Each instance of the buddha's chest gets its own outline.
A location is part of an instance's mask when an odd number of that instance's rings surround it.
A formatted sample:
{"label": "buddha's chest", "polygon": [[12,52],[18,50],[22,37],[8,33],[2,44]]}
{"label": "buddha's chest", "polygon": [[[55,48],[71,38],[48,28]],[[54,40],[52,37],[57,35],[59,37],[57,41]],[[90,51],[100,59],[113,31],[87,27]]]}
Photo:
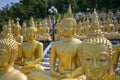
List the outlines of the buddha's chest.
{"label": "buddha's chest", "polygon": [[26,52],[31,52],[32,53],[33,51],[34,53],[37,47],[37,45],[33,43],[28,43],[30,44],[24,44],[23,47],[23,51]]}
{"label": "buddha's chest", "polygon": [[60,45],[56,47],[56,52],[58,56],[62,57],[69,56],[70,57],[71,56],[75,56],[78,50],[78,46],[74,44],[62,44],[64,45]]}

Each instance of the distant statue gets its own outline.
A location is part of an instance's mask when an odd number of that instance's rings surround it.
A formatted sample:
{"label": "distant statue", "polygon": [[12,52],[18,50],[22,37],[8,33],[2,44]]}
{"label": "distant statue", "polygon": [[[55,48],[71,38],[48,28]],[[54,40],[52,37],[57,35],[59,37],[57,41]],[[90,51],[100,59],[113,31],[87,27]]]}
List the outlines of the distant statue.
{"label": "distant statue", "polygon": [[22,41],[26,41],[27,39],[26,33],[27,27],[26,23],[24,21],[21,29],[21,35],[22,35],[24,40]]}
{"label": "distant statue", "polygon": [[83,22],[83,33],[84,35],[89,31],[90,27],[90,21],[87,17],[87,20]]}
{"label": "distant statue", "polygon": [[16,57],[18,48],[17,42],[13,39],[13,36],[9,33],[5,35],[0,34],[0,80],[27,80],[27,77],[22,73],[13,67],[14,61]]}
{"label": "distant statue", "polygon": [[56,26],[55,27],[56,31],[54,35],[55,36],[55,40],[59,40],[63,39],[61,28],[61,22],[57,21]]}
{"label": "distant statue", "polygon": [[23,37],[24,36],[20,35],[21,27],[19,24],[18,20],[16,24],[14,27],[14,38],[15,38],[17,42],[22,43],[23,43]]}
{"label": "distant statue", "polygon": [[44,21],[40,24],[39,25],[37,37],[37,40],[47,41],[51,41],[51,37],[49,33],[50,29],[47,24],[47,21],[46,20],[42,20]]}

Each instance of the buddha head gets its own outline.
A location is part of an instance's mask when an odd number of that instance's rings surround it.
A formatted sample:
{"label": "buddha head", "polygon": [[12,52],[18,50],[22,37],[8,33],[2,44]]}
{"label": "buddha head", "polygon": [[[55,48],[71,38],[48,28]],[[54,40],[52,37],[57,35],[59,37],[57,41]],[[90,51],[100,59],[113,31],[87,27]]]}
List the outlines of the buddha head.
{"label": "buddha head", "polygon": [[90,31],[89,34],[90,34],[89,37],[86,38],[82,43],[80,47],[80,59],[82,67],[86,75],[87,80],[110,80],[107,78],[111,77],[108,75],[112,74],[112,58],[113,54],[112,45],[110,41],[106,39],[101,31],[102,30],[100,30],[96,28],[95,29]]}
{"label": "buddha head", "polygon": [[18,46],[16,41],[14,40],[12,35],[9,33],[5,35],[0,34],[0,68],[3,68],[8,67],[13,65],[16,55],[16,51],[18,50]]}
{"label": "buddha head", "polygon": [[26,33],[28,40],[32,40],[31,41],[35,39],[37,31],[37,28],[35,26],[34,20],[32,16],[30,19],[30,27],[28,27]]}
{"label": "buddha head", "polygon": [[65,37],[73,37],[75,32],[75,28],[77,25],[76,21],[73,17],[72,10],[71,11],[71,6],[69,5],[68,11],[64,16],[64,18],[61,22],[61,27],[62,35]]}
{"label": "buddha head", "polygon": [[105,38],[99,37],[94,37],[92,38],[91,38],[84,40],[81,47],[81,51],[80,54],[81,52],[80,58],[81,56],[81,64],[83,68],[83,69],[85,72],[87,76],[88,80],[90,79],[91,80],[104,80],[103,78],[108,75],[109,75],[111,63],[113,51],[112,53],[112,46],[110,42],[110,41]]}
{"label": "buddha head", "polygon": [[31,27],[27,28],[27,34],[28,40],[34,40],[36,36],[37,30],[35,27]]}

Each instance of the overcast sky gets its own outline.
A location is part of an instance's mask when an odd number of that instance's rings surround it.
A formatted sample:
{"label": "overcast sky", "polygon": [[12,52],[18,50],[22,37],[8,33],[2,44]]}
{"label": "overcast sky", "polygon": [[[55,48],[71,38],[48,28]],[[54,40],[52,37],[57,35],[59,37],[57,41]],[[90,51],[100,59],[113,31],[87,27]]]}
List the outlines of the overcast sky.
{"label": "overcast sky", "polygon": [[6,5],[11,3],[11,2],[15,3],[21,1],[19,0],[0,0],[0,8],[1,10],[3,6],[4,7]]}

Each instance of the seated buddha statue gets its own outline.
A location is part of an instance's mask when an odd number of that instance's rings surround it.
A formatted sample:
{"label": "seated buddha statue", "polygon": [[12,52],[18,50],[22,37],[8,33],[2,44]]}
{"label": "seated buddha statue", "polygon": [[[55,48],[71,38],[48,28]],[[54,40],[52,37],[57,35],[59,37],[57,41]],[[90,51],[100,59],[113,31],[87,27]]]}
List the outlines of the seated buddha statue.
{"label": "seated buddha statue", "polygon": [[12,35],[8,33],[9,34],[4,35],[0,34],[0,80],[27,80],[27,77],[22,73],[13,67],[14,61],[16,57],[17,53],[16,55],[18,48],[18,46],[16,41],[14,40]]}
{"label": "seated buddha statue", "polygon": [[18,20],[16,24],[14,27],[14,38],[15,38],[17,42],[22,43],[23,43],[23,37],[24,36],[20,35],[21,25],[20,27]]}
{"label": "seated buddha statue", "polygon": [[56,31],[54,35],[55,36],[55,40],[59,40],[63,38],[63,37],[61,33],[61,22],[59,21],[58,20],[55,26]]}
{"label": "seated buddha statue", "polygon": [[78,26],[76,30],[76,34],[80,36],[81,34],[82,36],[83,30],[82,23],[83,22],[79,21]]}
{"label": "seated buddha statue", "polygon": [[84,33],[83,24],[80,20],[78,24],[77,23],[76,31],[76,35],[74,37],[79,39],[83,39],[86,38],[85,34]]}
{"label": "seated buddha statue", "polygon": [[50,29],[47,24],[47,21],[45,20],[43,20],[41,26],[39,24],[39,32],[37,36],[37,40],[41,40],[46,41],[46,40],[51,41],[51,37],[49,33]]}
{"label": "seated buddha statue", "polygon": [[[37,34],[37,29],[33,26],[28,28],[27,29],[26,34],[27,32],[26,36],[27,34],[27,41],[22,43],[21,48],[20,52],[21,50],[21,62],[17,63],[16,64],[16,68],[17,68],[22,72],[26,74],[28,74],[35,71],[44,71],[44,70],[43,66],[38,63],[41,62],[43,58],[43,44],[40,42],[36,40],[35,41],[36,32]],[[33,25],[32,23],[31,25]]]}
{"label": "seated buddha statue", "polygon": [[108,32],[109,33],[114,31],[114,24],[112,23],[112,19],[108,16],[106,20],[106,25],[105,26],[106,32]]}
{"label": "seated buddha statue", "polygon": [[[114,71],[113,70],[113,54],[114,54],[111,42],[105,38],[101,30],[100,31],[100,27],[98,23],[100,22],[97,21],[93,21],[91,22],[97,25],[94,25],[94,29],[91,29],[88,33],[87,38],[83,40],[83,41],[79,47],[80,52],[79,53],[79,58],[81,62],[82,69],[83,69],[85,74],[83,79],[79,78],[81,80],[120,80],[120,77],[115,75]],[[93,26],[92,24],[91,27]]]}
{"label": "seated buddha statue", "polygon": [[83,22],[83,33],[85,36],[87,32],[88,32],[90,28],[90,21],[87,17],[87,20]]}
{"label": "seated buddha statue", "polygon": [[24,41],[28,40],[27,39],[26,34],[27,26],[25,22],[23,22],[21,29],[21,34],[23,37]]}
{"label": "seated buddha statue", "polygon": [[[71,10],[71,6],[69,6],[68,13],[66,14],[65,15],[63,20],[61,20],[62,35],[65,37],[61,40],[54,42],[51,48],[50,55],[50,74],[48,71],[48,73],[46,72],[42,73],[38,73],[38,72],[30,74],[29,77],[33,79],[30,80],[76,80],[78,76],[82,75],[83,73],[83,71],[82,70],[79,62],[80,62],[78,58],[78,52],[79,44],[81,44],[81,41],[78,39],[74,38],[75,28],[75,26],[77,26],[76,20],[73,17],[72,11]],[[58,65],[56,65],[56,61],[58,60]]]}

